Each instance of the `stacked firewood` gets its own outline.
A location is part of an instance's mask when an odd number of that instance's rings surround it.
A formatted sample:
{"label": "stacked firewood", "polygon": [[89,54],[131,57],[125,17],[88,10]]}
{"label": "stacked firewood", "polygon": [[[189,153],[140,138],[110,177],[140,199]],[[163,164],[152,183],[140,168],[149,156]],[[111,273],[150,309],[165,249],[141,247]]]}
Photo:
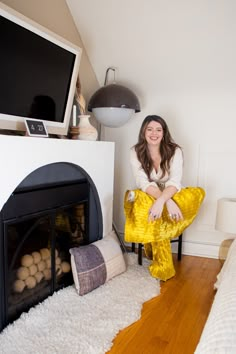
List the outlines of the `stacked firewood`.
{"label": "stacked firewood", "polygon": [[[21,266],[17,269],[16,274],[16,279],[13,285],[14,292],[20,293],[26,288],[31,289],[35,287],[39,283],[43,280],[51,280],[51,250],[47,248],[43,248],[38,251],[33,252],[30,254],[25,254],[21,259]],[[56,275],[59,276],[64,273],[68,273],[71,269],[70,264],[66,261],[62,261],[62,260],[58,253],[58,249],[55,252],[55,263]]]}

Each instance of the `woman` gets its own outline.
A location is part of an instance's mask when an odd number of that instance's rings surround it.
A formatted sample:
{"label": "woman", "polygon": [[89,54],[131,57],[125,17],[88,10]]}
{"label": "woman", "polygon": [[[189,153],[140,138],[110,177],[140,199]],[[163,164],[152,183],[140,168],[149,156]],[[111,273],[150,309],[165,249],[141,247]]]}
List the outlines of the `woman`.
{"label": "woman", "polygon": [[174,142],[169,131],[167,124],[161,117],[154,115],[148,115],[143,122],[139,134],[138,143],[131,149],[130,156],[130,160],[137,187],[136,191],[126,191],[124,204],[126,220],[125,229],[125,241],[132,242],[143,243],[147,257],[153,259],[149,268],[152,276],[163,280],[167,280],[175,275],[175,271],[172,258],[170,240],[179,236],[186,227],[190,225],[196,216],[205,194],[204,189],[197,187],[182,188],[181,182],[182,178],[183,160],[183,155],[180,146]]}

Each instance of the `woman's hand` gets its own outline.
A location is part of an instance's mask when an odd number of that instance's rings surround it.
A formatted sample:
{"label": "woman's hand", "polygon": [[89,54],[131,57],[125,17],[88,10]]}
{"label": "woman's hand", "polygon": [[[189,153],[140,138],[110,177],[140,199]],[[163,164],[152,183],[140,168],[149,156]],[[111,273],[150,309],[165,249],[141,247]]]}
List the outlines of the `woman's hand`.
{"label": "woman's hand", "polygon": [[181,211],[177,204],[171,199],[169,199],[166,203],[166,205],[168,212],[169,217],[174,221],[178,221],[183,220],[183,216]]}
{"label": "woman's hand", "polygon": [[157,199],[152,206],[149,211],[148,221],[155,221],[155,220],[160,218],[162,215],[164,205],[164,201],[161,197]]}

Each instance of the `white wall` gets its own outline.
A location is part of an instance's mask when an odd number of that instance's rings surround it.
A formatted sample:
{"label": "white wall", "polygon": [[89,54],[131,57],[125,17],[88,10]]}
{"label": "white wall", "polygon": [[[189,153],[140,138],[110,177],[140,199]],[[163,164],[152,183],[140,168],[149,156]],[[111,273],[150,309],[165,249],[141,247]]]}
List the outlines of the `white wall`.
{"label": "white wall", "polygon": [[184,185],[200,185],[206,189],[206,199],[197,219],[185,233],[184,253],[217,257],[220,241],[228,236],[214,230],[216,206],[217,198],[236,195],[236,185],[235,181],[236,171],[236,144],[235,140],[236,122],[236,23],[235,18],[236,4],[234,0],[103,0],[96,2],[92,0],[66,0],[70,9],[99,82],[103,85],[106,68],[110,66],[118,67],[117,81],[133,89],[140,99],[142,110],[126,125],[118,129],[104,128],[104,139],[116,142],[115,186],[114,205],[114,220],[119,230],[123,232],[124,219],[123,210],[123,198],[125,190],[134,186],[128,159],[128,149],[135,143],[142,120],[147,114],[159,114],[167,121],[174,138],[184,148],[185,162]]}

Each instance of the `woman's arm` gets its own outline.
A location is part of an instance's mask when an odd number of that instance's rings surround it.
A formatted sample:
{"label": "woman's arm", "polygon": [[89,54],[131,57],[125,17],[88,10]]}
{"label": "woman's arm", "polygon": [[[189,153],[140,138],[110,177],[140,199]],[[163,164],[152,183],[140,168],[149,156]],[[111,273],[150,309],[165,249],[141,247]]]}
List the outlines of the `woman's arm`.
{"label": "woman's arm", "polygon": [[177,188],[173,186],[169,186],[167,187],[162,191],[159,189],[157,185],[155,186],[149,186],[146,190],[145,192],[150,195],[156,199],[161,198],[163,199],[164,203],[166,202],[173,197],[173,196],[178,190]]}
{"label": "woman's arm", "polygon": [[164,204],[166,203],[168,211],[172,218],[172,214],[176,216],[176,220],[178,220],[182,218],[182,214],[180,210],[174,201],[171,199],[177,191],[177,188],[173,186],[169,186],[165,188],[161,194],[157,199],[152,206],[150,210],[149,219],[149,221],[153,221],[156,219],[160,218],[162,215]]}
{"label": "woman's arm", "polygon": [[145,191],[145,192],[156,199],[160,197],[162,194],[161,190],[159,189],[157,185],[153,186],[154,185],[150,185],[150,187],[149,185]]}

